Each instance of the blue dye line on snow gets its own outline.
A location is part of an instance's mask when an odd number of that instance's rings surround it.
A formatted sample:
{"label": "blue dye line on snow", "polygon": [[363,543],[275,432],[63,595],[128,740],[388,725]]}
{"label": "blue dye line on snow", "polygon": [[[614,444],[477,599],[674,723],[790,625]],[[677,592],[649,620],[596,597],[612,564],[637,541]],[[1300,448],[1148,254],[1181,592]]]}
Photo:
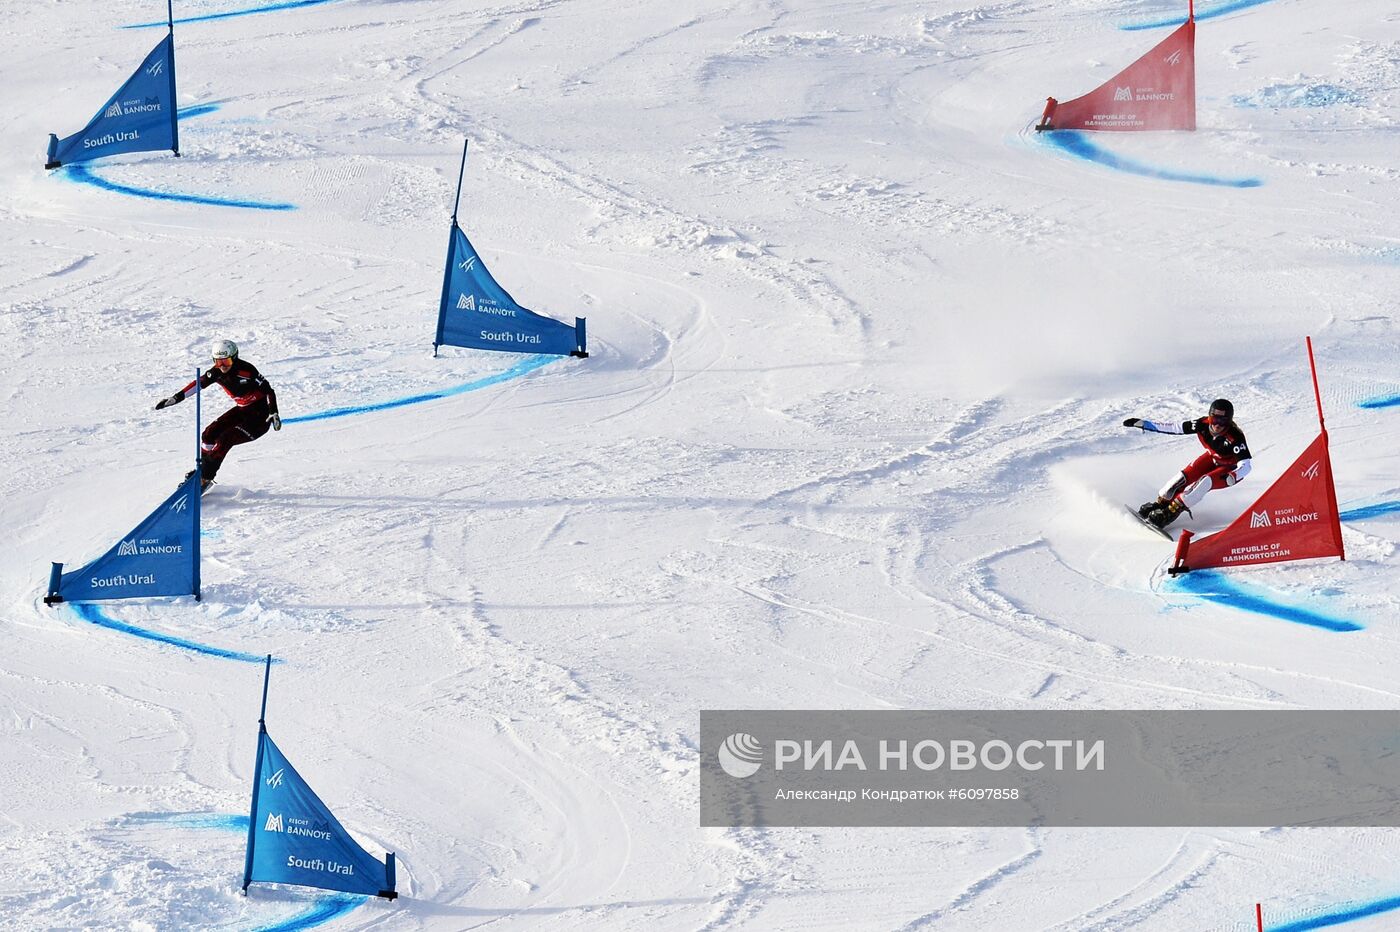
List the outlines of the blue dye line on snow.
{"label": "blue dye line on snow", "polygon": [[253,932],[293,932],[318,926],[348,913],[364,902],[364,898],[345,895],[335,895],[320,899],[306,912],[270,925],[257,927]]}
{"label": "blue dye line on snow", "polygon": [[[257,927],[254,932],[293,932],[318,926],[347,913],[362,903],[365,898],[350,895],[336,894],[318,899],[307,911],[269,925]],[[221,830],[247,834],[250,819],[248,815],[216,813],[153,813],[132,814],[126,817],[129,822],[157,822],[185,828]]]}
{"label": "blue dye line on snow", "polygon": [[1346,510],[1340,513],[1340,520],[1345,521],[1360,521],[1384,516],[1389,514],[1400,513],[1400,501],[1388,501]]}
{"label": "blue dye line on snow", "polygon": [[1357,406],[1366,409],[1376,409],[1400,405],[1400,393],[1387,396],[1383,396],[1371,399],[1367,399],[1357,403]]}
{"label": "blue dye line on snow", "polygon": [[[1206,10],[1197,9],[1195,16],[1197,21],[1214,18],[1270,2],[1270,0],[1230,0],[1230,1]],[[1170,17],[1147,21],[1119,25],[1120,30],[1134,31],[1182,25],[1187,20],[1179,13]]]}
{"label": "blue dye line on snow", "polygon": [[74,181],[92,185],[113,192],[148,198],[217,206],[279,211],[296,210],[294,204],[233,199],[162,191],[119,184],[94,174],[86,163],[75,163],[63,166],[62,171]]}
{"label": "blue dye line on snow", "polygon": [[210,646],[138,627],[112,618],[103,613],[99,605],[94,603],[74,602],[69,603],[80,618],[99,626],[204,654],[221,658],[261,664],[265,662],[266,656],[254,655]]}
{"label": "blue dye line on snow", "polygon": [[211,829],[246,833],[249,825],[249,815],[215,813],[140,813],[127,816],[127,820],[133,822],[156,822],[194,829]]}
{"label": "blue dye line on snow", "polygon": [[526,374],[562,357],[543,355],[529,356],[505,371],[457,386],[394,400],[367,405],[337,408],[317,413],[284,418],[283,423],[288,424],[306,422],[385,410],[456,395],[491,386]]}
{"label": "blue dye line on snow", "polygon": [[207,114],[216,111],[221,108],[219,104],[203,104],[177,109],[177,115],[179,119],[187,119]]}
{"label": "blue dye line on snow", "polygon": [[1293,622],[1337,632],[1346,632],[1364,630],[1361,625],[1307,609],[1274,602],[1258,591],[1253,591],[1219,573],[1208,571],[1194,571],[1177,577],[1168,585],[1215,603]]}
{"label": "blue dye line on snow", "polygon": [[1391,897],[1313,917],[1277,926],[1270,926],[1268,932],[1301,932],[1330,927],[1395,910],[1400,908],[1400,897]]}
{"label": "blue dye line on snow", "polygon": [[[174,19],[175,24],[207,21],[293,9],[326,4],[338,0],[285,0],[285,2],[267,4],[255,7]],[[126,25],[118,28],[126,29],[167,28],[167,20],[161,21]]]}
{"label": "blue dye line on snow", "polygon": [[1045,142],[1078,157],[1121,171],[1153,178],[1207,185],[1240,188],[1249,188],[1262,186],[1264,182],[1256,178],[1232,178],[1185,172],[1154,166],[1110,152],[1091,141],[1086,133],[1075,130],[1059,130],[1036,134]]}

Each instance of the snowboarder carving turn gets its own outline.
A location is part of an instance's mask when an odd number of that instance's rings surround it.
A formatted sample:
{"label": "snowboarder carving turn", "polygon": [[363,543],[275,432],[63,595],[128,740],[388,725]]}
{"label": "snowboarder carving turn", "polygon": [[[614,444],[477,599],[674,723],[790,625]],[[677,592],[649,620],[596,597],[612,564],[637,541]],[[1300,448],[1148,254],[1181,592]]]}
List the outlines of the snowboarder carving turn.
{"label": "snowboarder carving turn", "polygon": [[1162,530],[1182,513],[1200,502],[1210,490],[1230,487],[1245,479],[1251,468],[1251,456],[1244,433],[1235,422],[1233,405],[1228,399],[1216,399],[1211,404],[1207,416],[1178,423],[1163,423],[1132,417],[1125,420],[1123,426],[1150,432],[1173,434],[1196,434],[1206,451],[1172,478],[1160,491],[1157,498],[1138,507],[1138,516]]}
{"label": "snowboarder carving turn", "polygon": [[[208,425],[201,435],[202,458],[201,488],[206,491],[212,483],[226,456],[233,446],[255,440],[271,429],[280,430],[281,422],[274,390],[253,364],[238,358],[238,347],[232,340],[219,340],[211,350],[213,366],[198,379],[200,389],[219,384],[235,402],[235,406]],[[196,383],[192,381],[176,393],[154,405],[157,410],[179,403],[194,393]]]}

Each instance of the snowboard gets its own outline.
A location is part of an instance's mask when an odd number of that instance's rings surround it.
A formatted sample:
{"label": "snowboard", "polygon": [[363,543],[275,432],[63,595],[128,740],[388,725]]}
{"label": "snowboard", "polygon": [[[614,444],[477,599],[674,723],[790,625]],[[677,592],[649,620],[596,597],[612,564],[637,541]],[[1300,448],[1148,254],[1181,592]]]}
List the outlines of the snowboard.
{"label": "snowboard", "polygon": [[1165,529],[1159,528],[1139,515],[1137,509],[1127,505],[1123,505],[1125,509],[1137,523],[1170,542],[1175,542],[1175,540]]}
{"label": "snowboard", "polygon": [[[201,490],[201,498],[207,495],[212,488],[216,481],[217,480],[211,480],[208,484],[203,486]],[[193,472],[192,470],[191,473],[187,473],[181,481],[181,485],[176,488],[184,487],[183,486],[190,478]]]}

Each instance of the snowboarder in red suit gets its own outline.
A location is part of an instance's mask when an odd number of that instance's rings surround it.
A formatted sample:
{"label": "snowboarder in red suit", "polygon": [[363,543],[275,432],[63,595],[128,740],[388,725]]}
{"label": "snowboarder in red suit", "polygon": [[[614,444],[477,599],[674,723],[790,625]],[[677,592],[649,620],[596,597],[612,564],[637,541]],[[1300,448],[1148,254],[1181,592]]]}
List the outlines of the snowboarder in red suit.
{"label": "snowboarder in red suit", "polygon": [[1251,456],[1244,433],[1235,422],[1233,405],[1228,399],[1217,399],[1211,403],[1208,415],[1191,421],[1165,424],[1134,417],[1124,420],[1123,426],[1151,432],[1174,434],[1196,434],[1206,451],[1172,478],[1154,500],[1144,503],[1138,510],[1139,515],[1159,528],[1164,528],[1179,516],[1182,511],[1188,511],[1213,489],[1227,488],[1243,480],[1251,470]]}
{"label": "snowboarder in red suit", "polygon": [[[251,363],[238,358],[238,347],[232,340],[220,340],[212,349],[213,366],[199,377],[198,383],[201,389],[218,383],[235,402],[235,406],[207,426],[202,435],[202,489],[207,489],[217,474],[225,457],[233,446],[255,440],[271,429],[280,431],[281,421],[273,388]],[[178,392],[156,404],[157,410],[176,404],[195,393],[195,381],[191,382]]]}

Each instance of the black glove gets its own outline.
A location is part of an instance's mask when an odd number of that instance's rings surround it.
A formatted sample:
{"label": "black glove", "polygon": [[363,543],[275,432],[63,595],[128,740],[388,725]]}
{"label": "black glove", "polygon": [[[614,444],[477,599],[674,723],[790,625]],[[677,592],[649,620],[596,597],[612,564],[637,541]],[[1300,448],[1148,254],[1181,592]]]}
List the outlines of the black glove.
{"label": "black glove", "polygon": [[1124,420],[1123,423],[1123,427],[1132,428],[1145,429],[1145,421],[1140,418],[1132,417]]}
{"label": "black glove", "polygon": [[178,393],[170,397],[160,400],[155,407],[156,411],[162,409],[168,406],[180,403],[183,399],[183,393]]}
{"label": "black glove", "polygon": [[274,431],[280,431],[282,424],[280,416],[277,412],[271,412],[268,417],[268,421]]}

